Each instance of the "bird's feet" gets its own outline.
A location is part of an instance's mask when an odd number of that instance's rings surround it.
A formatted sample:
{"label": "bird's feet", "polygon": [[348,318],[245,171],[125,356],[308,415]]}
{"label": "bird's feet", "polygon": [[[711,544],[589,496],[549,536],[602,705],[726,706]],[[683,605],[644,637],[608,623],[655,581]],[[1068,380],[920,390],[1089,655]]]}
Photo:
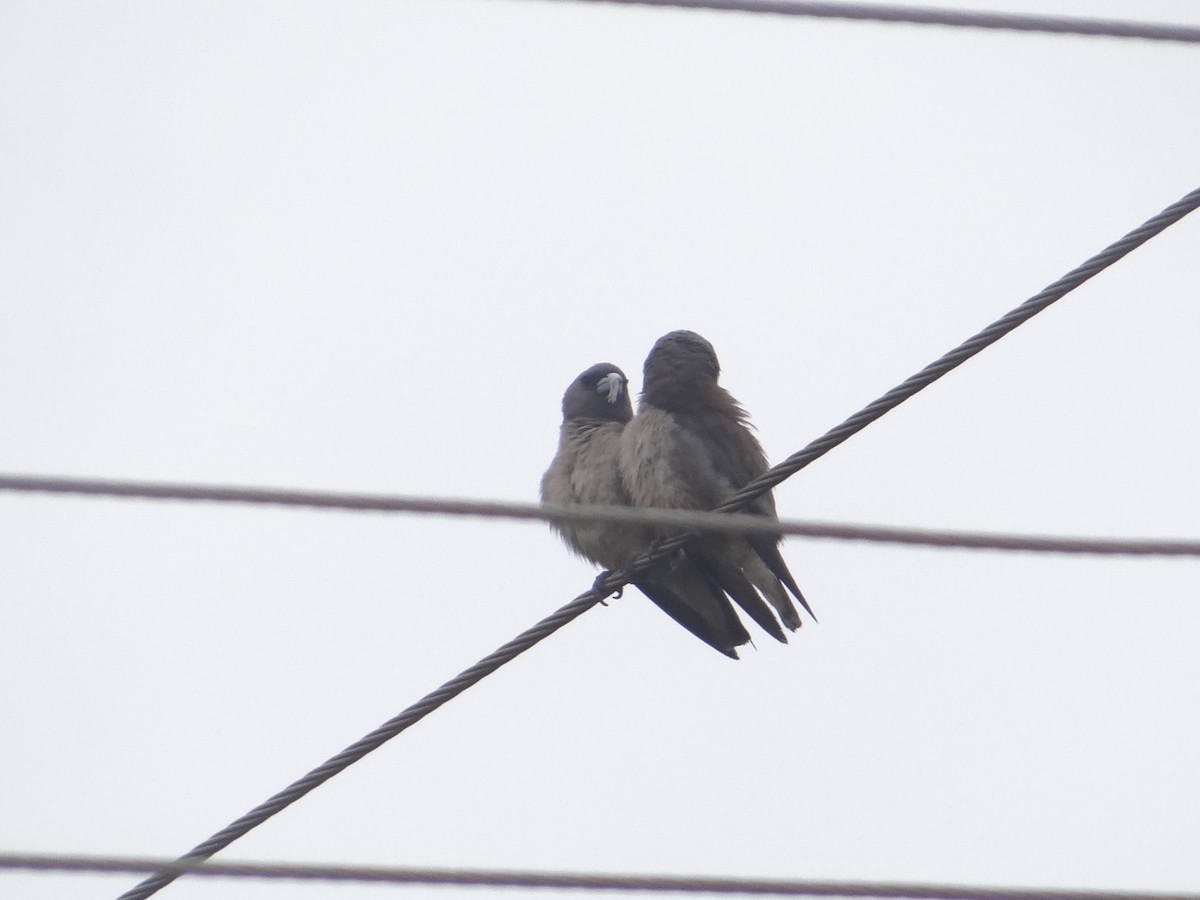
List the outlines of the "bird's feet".
{"label": "bird's feet", "polygon": [[607,601],[610,596],[616,599],[620,599],[623,593],[623,587],[619,587],[614,591],[609,589],[604,586],[604,582],[615,573],[609,570],[604,570],[596,578],[592,587],[592,592],[599,604],[606,606],[608,605]]}

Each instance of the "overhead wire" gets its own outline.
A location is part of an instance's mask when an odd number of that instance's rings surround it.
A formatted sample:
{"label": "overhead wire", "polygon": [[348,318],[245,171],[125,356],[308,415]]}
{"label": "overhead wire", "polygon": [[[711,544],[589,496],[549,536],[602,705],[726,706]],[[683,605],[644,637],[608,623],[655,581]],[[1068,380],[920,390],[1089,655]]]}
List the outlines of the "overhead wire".
{"label": "overhead wire", "polygon": [[353,882],[378,884],[575,890],[621,893],[669,893],[764,896],[870,898],[908,898],[912,900],[1200,900],[1200,893],[999,887],[893,882],[838,881],[540,871],[314,864],[282,862],[181,862],[133,856],[101,856],[0,853],[0,869],[66,873],[127,874],[161,870],[205,877],[338,883]]}
{"label": "overhead wire", "polygon": [[1200,43],[1200,27],[1176,24],[1017,13],[946,9],[901,5],[846,2],[816,2],[812,0],[567,0],[571,2],[600,3],[633,6],[665,7],[874,22],[925,25],[1007,31],[1189,43]]}
{"label": "overhead wire", "polygon": [[739,510],[769,489],[774,487],[893,408],[998,340],[1186,215],[1200,206],[1200,188],[1197,188],[1050,285],[961,345],[927,366],[845,421],[748,484],[714,511],[722,512]]}
{"label": "overhead wire", "polygon": [[[662,542],[655,550],[636,559],[624,572],[608,574],[590,589],[342,751],[184,854],[178,861],[187,864],[207,859],[485,677],[600,602],[603,590],[612,593],[625,586],[630,578],[663,560],[691,538],[688,534]],[[1200,188],[1195,189],[950,352],[929,365],[844,422],[747,485],[717,511],[735,511],[773,487],[983,349],[1200,206]],[[120,896],[120,900],[144,900],[180,876],[179,869],[160,869]]]}
{"label": "overhead wire", "polygon": [[45,476],[0,474],[0,491],[117,498],[262,505],[361,512],[397,513],[512,520],[666,526],[698,532],[741,534],[752,533],[936,548],[1109,556],[1200,556],[1200,540],[1133,538],[1109,538],[996,533],[791,520],[774,520],[747,514],[587,505],[559,506],[518,502],[284,489]]}

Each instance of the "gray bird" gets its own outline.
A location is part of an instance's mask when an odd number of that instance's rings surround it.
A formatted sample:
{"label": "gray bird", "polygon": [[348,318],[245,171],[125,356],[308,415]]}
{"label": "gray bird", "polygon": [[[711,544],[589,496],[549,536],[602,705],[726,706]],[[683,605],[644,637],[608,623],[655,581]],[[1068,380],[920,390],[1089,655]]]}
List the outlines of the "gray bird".
{"label": "gray bird", "polygon": [[[562,400],[563,419],[557,453],[541,480],[541,502],[556,505],[592,504],[626,506],[631,504],[622,482],[618,464],[622,434],[633,415],[625,374],[612,364],[601,363],[588,368],[569,385]],[[684,628],[727,656],[737,659],[736,648],[751,639],[722,589],[705,571],[682,559],[638,577],[631,582]],[[651,530],[622,524],[561,522],[551,526],[575,553],[610,570],[620,570],[649,547],[652,537]]]}
{"label": "gray bird", "polygon": [[[624,489],[635,507],[712,510],[769,468],[765,453],[748,426],[748,414],[728,392],[718,385],[719,365],[712,344],[694,332],[683,330],[669,333],[656,341],[644,364],[644,382],[637,415],[622,433],[619,465]],[[812,612],[781,556],[778,536],[760,535],[738,537],[703,535],[682,551],[690,562],[728,593],[741,608],[778,641],[787,642],[775,614],[790,631],[802,625],[799,613],[788,594],[789,590],[811,616]],[[778,520],[770,491],[745,508],[745,512]],[[656,538],[672,533],[659,529]]]}

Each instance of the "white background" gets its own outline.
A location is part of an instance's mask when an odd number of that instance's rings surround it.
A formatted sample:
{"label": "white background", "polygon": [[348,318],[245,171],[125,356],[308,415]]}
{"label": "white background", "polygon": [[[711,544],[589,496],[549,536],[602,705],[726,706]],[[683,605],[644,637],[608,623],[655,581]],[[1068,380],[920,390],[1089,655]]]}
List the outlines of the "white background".
{"label": "white background", "polygon": [[[717,346],[726,387],[749,408],[772,460],[784,458],[1200,183],[1200,47],[1183,45],[522,0],[317,2],[76,3],[9,0],[0,9],[0,471],[531,500],[555,446],[562,389],[592,362],[616,362],[639,388],[641,361],[659,334],[690,327]],[[234,845],[219,858],[1178,890],[1200,889],[1200,568],[1195,561],[1114,560],[904,549],[792,539],[784,552],[822,620],[782,646],[763,638],[734,664],[692,638],[636,593],[585,616]],[[568,554],[544,525],[13,495],[0,495],[0,850],[177,856],[586,588],[595,572]],[[1195,214],[787,482],[776,494],[787,518],[1105,536],[1199,536],[1200,217]],[[455,891],[182,880],[163,897],[457,896]],[[1200,23],[1200,7],[1187,0],[996,3],[958,6]],[[2,897],[86,898],[116,895],[138,879],[0,873]]]}

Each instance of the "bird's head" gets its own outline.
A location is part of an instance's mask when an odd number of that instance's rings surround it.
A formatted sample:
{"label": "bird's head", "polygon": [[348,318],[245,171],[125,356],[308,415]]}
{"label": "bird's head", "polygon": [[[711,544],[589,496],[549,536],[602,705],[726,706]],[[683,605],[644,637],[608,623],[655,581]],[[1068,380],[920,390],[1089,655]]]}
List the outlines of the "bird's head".
{"label": "bird's head", "polygon": [[685,409],[702,402],[716,387],[720,369],[714,347],[704,338],[691,330],[677,330],[660,337],[653,346],[644,363],[643,398],[661,407]]}
{"label": "bird's head", "polygon": [[564,421],[579,419],[592,419],[625,423],[632,419],[632,406],[628,390],[628,380],[620,368],[608,363],[599,363],[588,368],[573,381],[564,394],[562,405]]}

